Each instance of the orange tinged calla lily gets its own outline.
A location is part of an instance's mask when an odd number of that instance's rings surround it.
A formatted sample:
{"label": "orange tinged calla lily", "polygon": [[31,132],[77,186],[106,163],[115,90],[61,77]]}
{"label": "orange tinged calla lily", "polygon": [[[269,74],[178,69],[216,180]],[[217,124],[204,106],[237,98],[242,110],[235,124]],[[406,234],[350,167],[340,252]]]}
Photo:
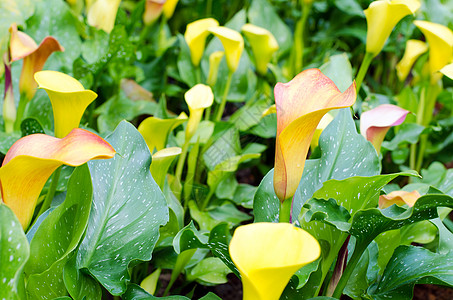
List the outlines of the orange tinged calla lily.
{"label": "orange tinged calla lily", "polygon": [[164,15],[166,18],[167,19],[171,18],[173,16],[174,12],[179,0],[166,0],[165,5],[164,3],[163,11]]}
{"label": "orange tinged calla lily", "polygon": [[244,47],[244,42],[243,38],[240,33],[232,29],[222,26],[214,27],[209,28],[209,31],[219,38],[225,50],[226,59],[228,68],[230,72],[235,72],[238,66]]}
{"label": "orange tinged calla lily", "polygon": [[318,69],[308,69],[297,75],[294,79],[287,83],[277,83],[274,90],[277,114],[277,124],[276,147],[274,174],[274,190],[281,202],[293,196],[299,184],[303,172],[306,156],[314,133],[319,122],[326,113],[333,109],[348,107],[354,104],[356,99],[356,88],[354,83],[342,94],[333,82]]}
{"label": "orange tinged calla lily", "polygon": [[200,62],[205,49],[206,39],[210,33],[207,29],[211,27],[215,27],[219,25],[218,21],[212,18],[204,18],[206,19],[201,19],[188,24],[185,31],[184,38],[189,47],[191,55],[191,59],[194,66],[199,66]]}
{"label": "orange tinged calla lily", "polygon": [[385,136],[389,129],[393,126],[399,125],[403,123],[409,111],[406,110],[395,105],[388,104],[384,104],[365,112],[361,114],[360,123],[360,129],[361,133],[367,140],[371,142],[378,153],[380,152],[380,148]]}
{"label": "orange tinged calla lily", "polygon": [[256,223],[238,227],[235,231],[229,246],[230,255],[233,261],[240,271],[243,285],[243,300],[278,300],[288,282],[293,274],[299,269],[307,264],[312,262],[318,258],[320,254],[320,247],[317,241],[307,232],[288,223]]}
{"label": "orange tinged calla lily", "polygon": [[13,92],[13,88],[11,74],[11,66],[7,57],[6,52],[3,58],[5,69],[5,89],[4,94],[3,111],[3,115],[5,130],[6,133],[10,133],[13,131],[16,118],[16,109]]}
{"label": "orange tinged calla lily", "polygon": [[163,7],[166,1],[167,0],[147,0],[145,4],[145,10],[143,16],[143,20],[146,25],[150,25],[154,23],[159,17],[162,13]]}
{"label": "orange tinged calla lily", "polygon": [[34,73],[40,71],[51,54],[56,51],[64,51],[64,49],[55,38],[49,36],[43,39],[39,46],[35,42],[30,36],[22,32],[18,31],[16,23],[9,28],[11,34],[10,45],[11,61],[16,61],[23,58],[24,60],[19,85],[20,93],[25,96],[28,101],[32,99],[36,91],[37,84],[33,78]]}
{"label": "orange tinged calla lily", "polygon": [[267,64],[271,61],[272,55],[280,48],[275,38],[271,32],[261,27],[251,24],[246,24],[240,29],[244,34],[250,43],[251,48],[254,55],[257,72],[263,75],[267,74]]}
{"label": "orange tinged calla lily", "polygon": [[420,2],[417,0],[390,0],[392,1],[384,0],[379,0],[371,3],[368,9],[364,10],[367,22],[367,34],[366,51],[374,56],[378,55],[396,24],[404,17],[415,12],[420,6]]}
{"label": "orange tinged calla lily", "polygon": [[94,159],[105,159],[112,158],[116,152],[111,145],[97,135],[86,130],[77,128],[64,138],[60,139],[43,134],[35,134],[24,137],[18,140],[9,150],[6,155],[0,170],[0,176],[1,190],[3,202],[13,210],[20,221],[24,229],[29,225],[40,193],[45,183],[52,173],[61,165],[79,166],[88,161]]}
{"label": "orange tinged calla lily", "polygon": [[105,32],[110,33],[113,29],[117,13],[121,0],[97,0],[92,3],[89,7],[87,15],[87,21],[89,25],[105,31]]}
{"label": "orange tinged calla lily", "polygon": [[379,196],[379,208],[383,209],[388,207],[394,204],[401,206],[405,204],[411,207],[413,206],[420,196],[419,192],[415,190],[411,192],[403,191],[394,191],[390,193],[387,195],[383,195]]}
{"label": "orange tinged calla lily", "polygon": [[97,94],[90,90],[85,90],[82,84],[72,77],[63,73],[54,71],[41,71],[36,73],[34,77],[40,88],[44,89],[48,94],[52,104],[54,118],[55,136],[61,138],[65,136],[73,129],[78,127],[83,114],[88,105],[97,97]]}
{"label": "orange tinged calla lily", "polygon": [[430,72],[433,74],[441,69],[446,65],[450,63],[453,57],[453,31],[447,27],[442,25],[426,21],[420,21],[418,20],[413,22],[422,32],[425,36],[429,45],[429,60]]}
{"label": "orange tinged calla lily", "polygon": [[422,41],[416,40],[407,40],[406,45],[405,52],[400,62],[396,66],[397,75],[400,81],[404,81],[407,77],[413,65],[418,58],[419,57],[428,50],[428,45]]}

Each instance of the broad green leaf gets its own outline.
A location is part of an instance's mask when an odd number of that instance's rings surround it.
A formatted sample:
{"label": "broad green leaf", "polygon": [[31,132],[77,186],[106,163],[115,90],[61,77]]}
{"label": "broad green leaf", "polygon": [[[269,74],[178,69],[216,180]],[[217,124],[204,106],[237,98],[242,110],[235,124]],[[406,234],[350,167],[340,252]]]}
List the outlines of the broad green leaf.
{"label": "broad green leaf", "polygon": [[63,267],[68,260],[70,254],[77,246],[86,228],[90,211],[92,195],[92,190],[91,181],[87,165],[83,165],[75,169],[69,181],[68,190],[65,201],[48,215],[49,216],[43,221],[34,235],[30,245],[30,258],[25,267],[25,273],[29,276],[27,286],[28,293],[38,299],[44,299],[53,298],[66,295],[66,289],[63,282]]}
{"label": "broad green leaf", "polygon": [[453,252],[442,254],[437,254],[423,248],[411,246],[400,246],[395,251],[382,276],[377,284],[369,288],[368,293],[375,300],[388,299],[408,300],[413,298],[413,289],[415,284],[438,284],[453,287]]}
{"label": "broad green leaf", "polygon": [[187,276],[187,280],[191,281],[195,280],[203,284],[208,285],[222,284],[228,282],[226,277],[231,271],[219,258],[215,257],[210,257],[204,259],[195,266],[190,272]]}
{"label": "broad green leaf", "polygon": [[363,9],[362,8],[358,2],[354,0],[335,0],[334,3],[336,7],[345,13],[350,15],[364,17]]}
{"label": "broad green leaf", "polygon": [[65,265],[63,271],[63,277],[66,288],[73,299],[78,300],[83,300],[85,296],[87,299],[101,299],[102,295],[102,291],[99,283],[93,278],[89,275],[77,269],[76,264],[76,255],[73,255]]}
{"label": "broad green leaf", "polygon": [[189,300],[189,298],[182,296],[176,296],[160,297],[156,297],[148,293],[143,289],[139,286],[135,284],[129,284],[126,292],[122,295],[122,299],[125,300],[156,300],[160,299],[165,300]]}
{"label": "broad green leaf", "polygon": [[414,183],[423,183],[428,184],[435,187],[444,193],[453,197],[453,169],[446,169],[442,163],[438,162],[434,162],[426,169],[422,169],[421,173],[423,178],[414,178]]}
{"label": "broad green leaf", "polygon": [[[177,62],[178,71],[181,78],[184,83],[190,88],[201,82],[197,82],[197,71],[193,64],[192,65],[190,50],[184,38],[181,34],[177,35],[180,50]],[[201,69],[200,72],[201,74]]]}
{"label": "broad green leaf", "polygon": [[222,299],[213,293],[211,292],[210,292],[201,298],[199,299],[202,300],[222,300]]}
{"label": "broad green leaf", "polygon": [[328,62],[323,64],[319,69],[327,76],[332,80],[341,92],[343,92],[352,84],[353,80],[353,73],[351,64],[346,53],[338,54],[330,57]]}
{"label": "broad green leaf", "polygon": [[5,155],[8,151],[11,146],[21,137],[17,132],[14,132],[10,134],[8,134],[2,131],[0,131],[0,153],[1,153]]}
{"label": "broad green leaf", "polygon": [[405,123],[400,126],[398,131],[395,136],[391,141],[384,141],[381,146],[392,151],[397,149],[399,145],[410,144],[414,144],[418,142],[420,134],[424,131],[425,127],[414,123]]}
{"label": "broad green leaf", "polygon": [[250,129],[250,132],[253,134],[263,138],[275,138],[276,134],[277,126],[276,114],[273,114],[263,117],[258,124]]}
{"label": "broad green leaf", "polygon": [[10,208],[0,202],[0,288],[0,299],[8,299],[17,300],[24,299],[25,295],[24,290],[24,280],[22,276],[22,270],[29,257],[30,251],[28,242],[19,221]]}
{"label": "broad green leaf", "polygon": [[268,172],[262,180],[256,191],[253,202],[254,222],[274,222],[274,223],[279,221],[279,216],[280,202],[276,195],[274,189],[273,180],[274,172],[272,168],[272,170]]}
{"label": "broad green leaf", "polygon": [[21,128],[22,136],[26,136],[31,134],[40,133],[45,133],[43,128],[39,121],[37,119],[33,118],[25,118],[21,123]]}
{"label": "broad green leaf", "polygon": [[140,134],[131,123],[123,121],[111,135],[105,138],[118,153],[113,159],[88,162],[93,183],[93,203],[89,220],[88,230],[79,248],[77,255],[77,268],[88,270],[112,295],[119,295],[125,292],[130,278],[128,267],[131,261],[140,260],[146,261],[151,259],[153,250],[159,236],[159,227],[168,221],[168,209],[164,196],[153,179],[149,170],[151,156],[147,146]]}
{"label": "broad green leaf", "polygon": [[262,117],[263,112],[270,106],[272,101],[270,97],[264,97],[266,98],[261,98],[256,101],[252,101],[248,102],[243,106],[239,109],[230,117],[229,122],[233,123],[240,131],[244,131],[249,129],[249,128],[258,124]]}
{"label": "broad green leaf", "polygon": [[218,134],[214,134],[212,137],[214,141],[206,150],[203,154],[203,158],[206,165],[209,170],[214,170],[218,164],[228,159],[236,156],[240,154],[241,150],[239,137],[239,133],[237,129],[233,127],[229,127],[228,129],[220,131]]}
{"label": "broad green leaf", "polygon": [[443,254],[450,252],[453,248],[453,235],[451,231],[446,227],[440,219],[441,218],[437,218],[433,220],[430,221],[438,228],[439,236],[439,243],[437,251],[438,253]]}
{"label": "broad green leaf", "polygon": [[255,186],[250,185],[246,184],[238,184],[233,197],[233,202],[237,205],[239,205],[249,209],[253,208],[253,200],[257,187]]}

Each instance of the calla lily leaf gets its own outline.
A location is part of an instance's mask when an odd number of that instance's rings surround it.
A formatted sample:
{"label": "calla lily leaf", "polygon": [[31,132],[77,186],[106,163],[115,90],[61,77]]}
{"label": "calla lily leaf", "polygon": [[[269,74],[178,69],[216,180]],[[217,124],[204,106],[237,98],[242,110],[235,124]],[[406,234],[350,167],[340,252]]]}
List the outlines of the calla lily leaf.
{"label": "calla lily leaf", "polygon": [[173,296],[161,297],[156,297],[152,295],[147,292],[142,288],[139,286],[135,284],[130,284],[129,283],[127,291],[121,297],[125,300],[160,300],[158,299],[165,300],[189,300],[189,298],[182,296],[177,295]]}
{"label": "calla lily leaf", "polygon": [[406,46],[404,54],[400,62],[396,66],[397,75],[400,81],[404,81],[407,77],[413,65],[418,58],[419,57],[428,50],[428,45],[422,41],[416,40],[409,40],[406,42]]}
{"label": "calla lily leaf", "polygon": [[206,19],[201,19],[188,24],[184,36],[185,41],[189,47],[191,55],[191,59],[194,66],[199,66],[202,57],[204,52],[205,48],[206,39],[210,33],[207,29],[211,27],[215,27],[219,25],[218,21],[212,18],[204,18]]}
{"label": "calla lily leaf", "polygon": [[[167,223],[168,219],[168,211],[166,199],[153,179],[149,170],[151,160],[151,156],[147,146],[140,134],[132,124],[122,121],[111,135],[106,138],[117,150],[120,155],[105,163],[88,163],[93,183],[93,204],[88,225],[92,229],[87,232],[79,247],[77,255],[77,269],[86,269],[113,295],[123,294],[127,288],[127,283],[130,279],[128,268],[131,261],[140,260],[150,260],[155,245],[159,236],[159,227]],[[105,268],[109,269],[109,276],[105,276]]]}
{"label": "calla lily leaf", "polygon": [[187,117],[186,117],[181,114],[180,117],[171,119],[162,119],[155,117],[150,117],[142,121],[138,127],[138,130],[142,135],[149,148],[150,152],[153,152],[154,149],[159,150],[157,151],[164,149],[166,145],[168,136],[172,130],[181,124],[187,121]]}
{"label": "calla lily leaf", "polygon": [[6,155],[0,172],[0,179],[2,186],[2,196],[4,203],[13,209],[21,222],[22,226],[26,228],[31,220],[38,197],[45,183],[52,173],[60,166],[64,164],[72,166],[78,166],[92,159],[105,159],[112,158],[116,152],[108,143],[98,136],[88,131],[76,128],[68,135],[63,140],[42,134],[29,135],[17,141],[10,149]]}
{"label": "calla lily leaf", "polygon": [[76,263],[76,255],[74,254],[65,265],[63,269],[63,277],[65,286],[72,298],[77,300],[92,299],[100,299],[102,296],[102,290],[100,285],[94,278],[78,269],[77,270]]}

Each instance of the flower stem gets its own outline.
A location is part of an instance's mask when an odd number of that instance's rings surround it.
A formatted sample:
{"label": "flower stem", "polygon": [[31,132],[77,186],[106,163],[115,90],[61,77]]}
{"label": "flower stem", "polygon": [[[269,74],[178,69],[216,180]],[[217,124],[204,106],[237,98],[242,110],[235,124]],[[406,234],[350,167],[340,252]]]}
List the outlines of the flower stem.
{"label": "flower stem", "polygon": [[286,199],[282,202],[280,202],[280,203],[279,222],[290,222],[291,211],[292,201],[292,197],[291,197]]}
{"label": "flower stem", "polygon": [[20,131],[20,126],[24,115],[25,109],[28,103],[28,100],[25,94],[21,94],[17,111],[16,118],[14,126],[14,130],[16,131]]}
{"label": "flower stem", "polygon": [[293,76],[302,71],[303,66],[304,48],[304,36],[306,23],[311,9],[311,4],[302,3],[302,13],[301,18],[297,21],[295,30],[294,35],[294,41],[293,72]]}
{"label": "flower stem", "polygon": [[224,91],[221,103],[220,104],[217,109],[216,114],[214,121],[220,121],[222,117],[225,107],[227,98],[230,88],[232,80],[233,72],[229,71],[228,76]]}
{"label": "flower stem", "polygon": [[362,83],[366,74],[371,62],[373,59],[373,55],[370,53],[366,52],[366,53],[363,60],[357,75],[356,78],[356,89],[358,93],[359,91]]}
{"label": "flower stem", "polygon": [[179,157],[175,173],[175,176],[178,182],[181,182],[181,178],[184,164],[187,154],[189,145],[190,143],[190,137],[186,137],[186,139],[182,148],[182,151]]}
{"label": "flower stem", "polygon": [[62,166],[61,166],[57,168],[57,170],[53,173],[52,177],[52,181],[48,191],[41,207],[37,216],[39,216],[38,217],[48,209],[50,208],[53,199],[55,194],[58,183],[62,168]]}

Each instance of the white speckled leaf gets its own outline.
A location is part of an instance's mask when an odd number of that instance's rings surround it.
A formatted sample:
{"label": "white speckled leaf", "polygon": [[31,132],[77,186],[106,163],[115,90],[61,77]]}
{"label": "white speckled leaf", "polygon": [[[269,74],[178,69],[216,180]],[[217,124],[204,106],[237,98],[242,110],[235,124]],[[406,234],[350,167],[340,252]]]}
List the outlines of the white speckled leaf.
{"label": "white speckled leaf", "polygon": [[[19,221],[9,207],[0,203],[0,285],[0,299],[11,299],[18,300],[24,297],[17,291],[20,290],[19,286],[24,284],[21,278],[22,270],[29,256],[29,245]],[[22,285],[22,291],[24,288]]]}
{"label": "white speckled leaf", "polygon": [[118,153],[113,159],[92,161],[88,163],[90,169],[93,185],[93,201],[86,235],[79,248],[77,255],[77,268],[86,269],[113,295],[119,295],[125,292],[130,276],[128,269],[129,263],[134,260],[151,260],[152,252],[159,236],[159,227],[168,221],[168,208],[163,194],[149,172],[151,156],[147,146],[141,135],[132,124],[124,121],[106,139]]}

